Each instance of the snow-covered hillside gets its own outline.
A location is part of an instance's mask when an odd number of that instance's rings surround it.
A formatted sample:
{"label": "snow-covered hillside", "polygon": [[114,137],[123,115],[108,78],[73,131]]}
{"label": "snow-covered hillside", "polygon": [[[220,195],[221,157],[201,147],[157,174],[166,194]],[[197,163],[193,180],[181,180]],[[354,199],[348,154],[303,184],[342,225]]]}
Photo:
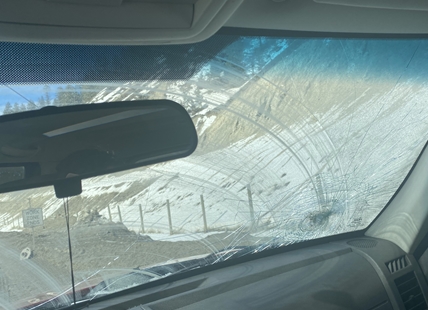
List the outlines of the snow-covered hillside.
{"label": "snow-covered hillside", "polygon": [[[195,153],[187,158],[111,175],[97,177],[83,182],[83,194],[70,200],[70,207],[76,219],[83,210],[94,209],[106,218],[119,221],[119,207],[123,223],[131,230],[141,231],[140,204],[143,212],[143,225],[146,233],[170,234],[167,206],[169,202],[174,233],[201,232],[205,231],[201,202],[203,198],[206,211],[207,229],[213,231],[251,230],[253,235],[284,240],[290,242],[364,228],[379,212],[400,184],[427,138],[425,118],[428,114],[426,102],[428,88],[420,67],[426,65],[416,56],[411,59],[416,45],[385,41],[292,40],[264,39],[244,39],[233,44],[204,66],[199,73],[187,81],[154,81],[110,83],[93,98],[92,102],[166,98],[181,103],[192,116],[199,135],[199,145]],[[8,212],[0,215],[0,224],[3,231],[19,229],[20,210],[27,208],[30,197],[33,207],[43,207],[47,225],[62,215],[62,201],[55,199],[51,190],[40,189],[2,195],[0,201]],[[244,45],[242,57],[235,53]],[[391,50],[400,50],[400,57]],[[235,52],[229,55],[227,49]]]}

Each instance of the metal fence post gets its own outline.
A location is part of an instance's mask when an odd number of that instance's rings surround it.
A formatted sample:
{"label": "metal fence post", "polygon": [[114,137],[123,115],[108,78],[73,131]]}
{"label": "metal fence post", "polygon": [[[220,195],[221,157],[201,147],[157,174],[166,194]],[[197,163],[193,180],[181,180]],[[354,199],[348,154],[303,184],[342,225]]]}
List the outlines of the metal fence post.
{"label": "metal fence post", "polygon": [[172,223],[170,208],[170,204],[168,199],[167,202],[167,207],[168,215],[169,225],[170,235],[172,235],[173,234]]}
{"label": "metal fence post", "polygon": [[108,205],[108,209],[109,219],[111,223],[112,221],[112,217],[111,212],[110,205]]}
{"label": "metal fence post", "polygon": [[247,187],[247,191],[249,204],[250,216],[251,224],[251,228],[252,230],[255,226],[255,220],[253,204],[251,188],[249,184]]}
{"label": "metal fence post", "polygon": [[207,232],[207,226],[206,213],[205,208],[203,195],[201,193],[200,197],[201,201],[201,205],[203,218],[204,228],[204,232]]}
{"label": "metal fence post", "polygon": [[143,218],[143,216],[142,207],[140,203],[139,205],[140,218],[141,224],[141,229],[142,233],[145,233]]}
{"label": "metal fence post", "polygon": [[122,223],[123,223],[122,218],[122,217],[119,205],[117,205],[117,208],[119,217],[119,221]]}

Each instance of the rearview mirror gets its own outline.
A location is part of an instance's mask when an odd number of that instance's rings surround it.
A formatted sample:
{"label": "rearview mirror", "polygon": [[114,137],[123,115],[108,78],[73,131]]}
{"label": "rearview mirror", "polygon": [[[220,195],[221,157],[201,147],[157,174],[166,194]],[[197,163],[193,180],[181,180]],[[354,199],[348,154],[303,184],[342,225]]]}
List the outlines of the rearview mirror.
{"label": "rearview mirror", "polygon": [[39,110],[0,116],[0,193],[50,185],[54,185],[58,198],[81,194],[81,180],[87,178],[157,163],[187,156],[193,152],[197,145],[197,134],[193,123],[189,115],[182,106],[170,100],[146,100],[144,101],[119,102],[61,107],[47,107]]}

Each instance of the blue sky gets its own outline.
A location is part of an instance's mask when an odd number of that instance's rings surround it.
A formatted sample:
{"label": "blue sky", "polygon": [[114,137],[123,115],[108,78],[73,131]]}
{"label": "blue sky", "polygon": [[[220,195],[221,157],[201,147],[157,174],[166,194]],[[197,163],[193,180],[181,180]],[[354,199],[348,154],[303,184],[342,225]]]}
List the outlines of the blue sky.
{"label": "blue sky", "polygon": [[[0,114],[3,110],[4,106],[7,102],[13,103],[12,104],[16,102],[21,103],[26,103],[27,101],[23,98],[13,91],[14,90],[26,98],[30,100],[37,101],[40,96],[44,94],[43,88],[45,84],[41,85],[8,85],[9,87],[4,85],[0,85]],[[65,86],[61,84],[49,84],[51,91],[50,93],[52,98],[54,97],[55,91],[59,86]],[[9,89],[12,88],[13,90]]]}

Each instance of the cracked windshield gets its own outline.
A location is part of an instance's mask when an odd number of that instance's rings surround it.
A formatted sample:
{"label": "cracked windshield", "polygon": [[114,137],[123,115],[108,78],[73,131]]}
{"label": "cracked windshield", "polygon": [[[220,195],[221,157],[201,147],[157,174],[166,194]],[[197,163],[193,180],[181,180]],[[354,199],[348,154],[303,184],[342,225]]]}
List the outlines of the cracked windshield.
{"label": "cracked windshield", "polygon": [[[44,107],[148,99],[169,99],[181,104],[189,113],[197,130],[199,142],[195,153],[185,158],[83,180],[83,193],[65,200],[56,198],[52,187],[48,187],[0,194],[0,306],[6,309],[39,309],[59,308],[74,303],[65,210],[68,206],[76,300],[90,300],[187,270],[264,250],[322,237],[364,229],[378,215],[404,179],[428,138],[428,91],[428,43],[422,40],[303,39],[268,37],[235,37],[226,39],[218,49],[188,45],[186,51],[193,55],[176,61],[160,52],[142,79],[121,78],[107,80],[78,83],[79,77],[64,75],[56,81],[2,83],[0,92],[3,115]],[[199,63],[185,64],[203,57]],[[209,40],[221,40],[221,35]]]}

